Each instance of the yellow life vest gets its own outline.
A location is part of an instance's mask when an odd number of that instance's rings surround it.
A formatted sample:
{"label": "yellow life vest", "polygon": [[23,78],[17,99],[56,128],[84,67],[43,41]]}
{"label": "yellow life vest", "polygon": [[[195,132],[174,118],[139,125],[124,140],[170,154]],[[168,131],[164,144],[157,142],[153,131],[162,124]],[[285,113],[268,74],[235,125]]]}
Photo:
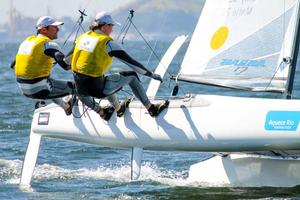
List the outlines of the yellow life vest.
{"label": "yellow life vest", "polygon": [[17,77],[27,79],[33,79],[37,78],[46,77],[50,75],[54,60],[53,58],[44,54],[44,44],[50,40],[48,37],[44,36],[30,36],[20,45],[16,58],[15,73]]}
{"label": "yellow life vest", "polygon": [[71,67],[73,71],[81,74],[90,76],[95,77],[99,77],[103,75],[109,68],[112,62],[112,57],[109,56],[106,50],[106,45],[108,41],[112,40],[112,38],[106,35],[98,33],[92,31],[88,31],[80,36],[77,40],[73,54]]}

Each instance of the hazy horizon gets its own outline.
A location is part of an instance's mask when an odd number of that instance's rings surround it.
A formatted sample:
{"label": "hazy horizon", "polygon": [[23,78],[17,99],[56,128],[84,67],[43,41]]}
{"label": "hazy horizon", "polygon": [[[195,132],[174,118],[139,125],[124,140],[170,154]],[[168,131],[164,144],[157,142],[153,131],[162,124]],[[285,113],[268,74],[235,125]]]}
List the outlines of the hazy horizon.
{"label": "hazy horizon", "polygon": [[64,16],[68,16],[74,19],[78,17],[78,9],[85,9],[89,17],[93,17],[97,12],[102,11],[112,11],[121,7],[135,0],[132,0],[82,0],[22,0],[0,0],[0,7],[2,8],[2,12],[0,12],[0,25],[4,24],[9,22],[9,15],[11,8],[11,3],[17,12],[26,17],[34,17],[38,18],[40,16],[49,14],[58,19]]}

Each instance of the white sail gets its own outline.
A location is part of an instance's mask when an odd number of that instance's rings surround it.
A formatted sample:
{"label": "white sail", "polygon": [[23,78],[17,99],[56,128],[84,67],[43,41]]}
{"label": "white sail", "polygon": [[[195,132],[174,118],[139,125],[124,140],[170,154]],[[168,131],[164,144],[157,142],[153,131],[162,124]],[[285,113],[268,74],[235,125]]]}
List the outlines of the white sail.
{"label": "white sail", "polygon": [[228,87],[246,89],[257,91],[284,91],[287,79],[289,66],[289,62],[283,62],[283,58],[288,58],[287,60],[292,57],[298,14],[299,0],[208,0],[204,7],[182,64],[181,70],[179,74],[179,80],[183,80],[200,83],[218,85]]}
{"label": "white sail", "polygon": [[[189,36],[181,35],[176,38],[170,46],[161,60],[154,73],[161,75],[161,77],[163,77],[169,66],[171,62],[176,54],[187,38]],[[149,84],[146,94],[148,95],[146,96],[150,96],[154,97],[159,89],[160,83],[159,81],[152,79]]]}

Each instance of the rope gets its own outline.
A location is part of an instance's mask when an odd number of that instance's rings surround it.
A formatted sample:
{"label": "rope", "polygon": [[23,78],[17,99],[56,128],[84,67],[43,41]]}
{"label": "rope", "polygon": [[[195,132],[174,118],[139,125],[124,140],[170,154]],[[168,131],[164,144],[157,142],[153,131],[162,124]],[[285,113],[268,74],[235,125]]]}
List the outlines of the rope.
{"label": "rope", "polygon": [[286,65],[291,64],[291,58],[283,58],[283,59],[277,68],[275,72],[270,80],[268,84],[265,88],[266,91],[270,86],[276,75],[278,71],[281,67],[281,65],[285,64]]}
{"label": "rope", "polygon": [[[161,64],[161,60],[152,47],[139,30],[132,20],[134,16],[134,10],[130,10],[129,16],[127,18],[118,36],[117,37],[117,41],[119,41],[123,33],[123,36],[121,42],[122,46],[124,43],[124,41],[131,26],[132,25],[137,33],[140,35],[143,40],[150,50],[151,52],[147,61],[147,65],[148,65],[152,56],[152,55],[160,62],[158,63],[162,65],[162,67],[166,69],[167,74],[171,77],[173,76],[169,71],[167,67],[162,63]],[[179,84],[176,77],[176,83],[171,93],[173,95],[171,96],[176,96],[179,90],[185,94],[185,93],[182,88],[179,88]],[[127,91],[123,89],[121,91],[126,93],[128,94],[132,94]],[[170,85],[171,79],[169,81],[168,87],[170,90]],[[154,47],[155,48],[156,48],[158,40],[157,42],[156,40]]]}
{"label": "rope", "polygon": [[[84,33],[85,31],[82,25],[82,24],[84,20],[84,16],[85,17],[88,15],[85,12],[85,8],[83,11],[79,10],[77,11],[81,14],[80,15],[78,19],[73,27],[72,31],[71,32],[66,39],[63,44],[62,50],[64,48],[67,42],[74,33],[76,31],[75,37],[73,42],[73,46],[74,45],[78,36],[80,28]],[[85,109],[85,105],[83,103],[83,113],[79,116],[77,116],[72,112],[73,117],[76,118],[81,118],[88,110],[88,108]],[[90,2],[89,0],[85,7],[87,7],[87,6]],[[73,99],[75,95],[72,95],[72,97]]]}
{"label": "rope", "polygon": [[[78,116],[76,115],[72,112],[73,117],[76,118],[82,118],[83,114],[84,116],[85,114],[88,110],[93,110],[85,106],[86,105],[82,103],[83,107],[82,105],[82,111],[83,111],[81,115]],[[101,98],[98,103],[96,102],[94,98],[93,99],[94,104],[98,104],[100,107]]]}
{"label": "rope", "polygon": [[[165,68],[167,73],[169,76],[170,77],[174,76],[169,72],[167,67],[162,63],[161,62],[160,58],[158,56],[154,50],[144,37],[142,34],[135,25],[132,21],[131,19],[130,22],[133,26],[135,29],[139,34],[150,49],[152,53],[156,58],[162,66],[163,67]],[[176,77],[176,85],[175,85],[171,94],[173,95],[171,96],[176,96],[179,90],[185,94],[185,93],[183,89],[179,87],[179,84]]]}
{"label": "rope", "polygon": [[83,20],[84,22],[84,17],[88,15],[85,12],[85,8],[83,11],[79,10],[77,11],[81,14],[80,15],[78,19],[73,27],[72,31],[68,36],[63,44],[63,48],[65,46],[67,42],[74,33],[76,31],[75,37],[73,43],[74,45],[75,43],[75,42],[78,36],[79,30],[83,30],[81,31],[85,32],[84,28],[82,26]]}
{"label": "rope", "polygon": [[[284,32],[285,34],[286,18],[286,0],[283,0],[283,14],[284,12],[283,20],[282,31],[283,51],[283,56],[285,56],[285,36]],[[286,65],[290,64],[291,60],[291,58],[286,58],[284,57],[274,73],[270,80],[268,84],[265,88],[266,91],[270,86],[276,75],[278,71],[284,63]]]}
{"label": "rope", "polygon": [[126,20],[123,27],[122,27],[120,32],[118,36],[117,37],[117,41],[119,41],[119,37],[120,38],[122,34],[124,34],[122,38],[121,44],[123,45],[127,34],[131,24],[130,22],[134,16],[134,10],[130,10],[129,13],[130,11],[129,15]]}
{"label": "rope", "polygon": [[160,58],[158,56],[154,50],[148,42],[144,37],[142,34],[135,25],[131,20],[131,22],[132,24],[135,29],[139,34],[142,38],[146,44],[150,49],[155,57],[159,62],[166,70],[166,71],[170,77],[171,75],[172,77],[172,75],[168,70],[166,66],[162,63],[161,62]]}
{"label": "rope", "polygon": [[123,33],[124,31],[124,35],[122,39],[122,45],[123,43],[125,38],[131,25],[133,26],[136,31],[141,37],[151,51],[151,52],[159,62],[166,70],[169,76],[173,76],[172,75],[168,70],[166,66],[162,63],[159,57],[156,53],[155,51],[139,30],[135,24],[134,24],[132,20],[134,16],[134,10],[130,10],[130,13],[126,21],[126,23],[121,30],[121,32],[117,38],[117,41]]}

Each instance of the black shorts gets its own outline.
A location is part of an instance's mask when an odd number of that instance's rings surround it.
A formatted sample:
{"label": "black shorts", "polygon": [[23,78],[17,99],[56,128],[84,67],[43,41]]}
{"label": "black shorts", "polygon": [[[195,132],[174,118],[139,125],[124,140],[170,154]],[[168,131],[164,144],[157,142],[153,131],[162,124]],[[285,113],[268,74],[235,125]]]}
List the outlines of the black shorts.
{"label": "black shorts", "polygon": [[105,84],[105,78],[104,76],[98,77],[93,77],[74,72],[74,77],[75,83],[77,90],[78,94],[84,96],[90,96],[98,98],[103,98],[107,96],[103,94],[103,92]]}

